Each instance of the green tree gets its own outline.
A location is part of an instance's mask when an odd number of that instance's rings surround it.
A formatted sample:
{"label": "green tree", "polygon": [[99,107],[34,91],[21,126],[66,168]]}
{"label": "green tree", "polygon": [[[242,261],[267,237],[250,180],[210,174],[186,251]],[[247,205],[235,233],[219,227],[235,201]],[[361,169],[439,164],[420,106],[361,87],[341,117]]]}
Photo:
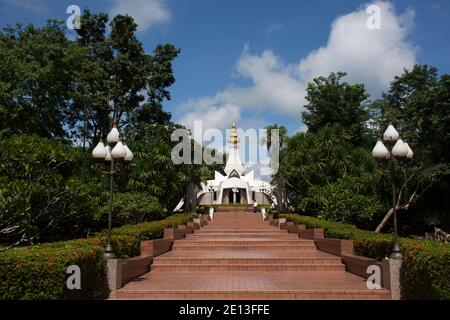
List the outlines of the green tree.
{"label": "green tree", "polygon": [[81,181],[80,177],[76,175],[82,152],[74,148],[41,137],[24,135],[14,136],[0,141],[0,147],[3,151],[0,155],[0,242],[8,242],[11,246],[66,239],[83,235],[84,230],[92,225],[98,202],[92,185]]}
{"label": "green tree", "polygon": [[[118,15],[109,21],[107,14],[92,14],[86,9],[81,18],[81,29],[77,30],[79,36],[74,40],[68,40],[65,34],[66,28],[62,21],[50,20],[43,28],[37,28],[31,25],[24,27],[20,25],[6,27],[0,34],[0,57],[4,63],[0,67],[0,125],[3,135],[10,135],[14,133],[35,134],[52,139],[82,141],[84,147],[95,144],[109,132],[113,119],[117,119],[120,126],[130,123],[132,118],[142,122],[161,121],[170,121],[170,115],[162,111],[162,102],[171,98],[167,88],[175,82],[171,63],[180,51],[170,44],[156,46],[152,54],[146,53],[142,44],[135,36],[137,26],[131,16]],[[107,32],[108,21],[112,31]]]}
{"label": "green tree", "polygon": [[[353,147],[350,133],[338,124],[320,129],[317,133],[309,132],[298,133],[288,139],[286,147],[281,150],[280,157],[280,168],[278,172],[272,179],[276,190],[282,185],[278,181],[284,181],[285,193],[290,205],[297,209],[303,210],[308,213],[318,215],[320,206],[316,205],[318,196],[323,197],[319,194],[334,194],[338,197],[344,195],[342,186],[347,186],[347,183],[336,187],[330,187],[341,179],[352,179],[349,177],[359,177],[363,175],[373,177],[373,180],[365,179],[373,184],[365,189],[359,189],[361,197],[354,199],[362,203],[368,198],[362,198],[370,195],[372,191],[379,182],[374,178],[380,175],[370,150],[360,147]],[[348,220],[361,222],[369,217],[366,211],[359,211],[362,215],[358,217],[350,215],[358,215],[357,211],[352,211],[349,206],[347,210]],[[347,199],[343,203],[347,205],[356,205]],[[334,214],[323,215],[332,218]],[[371,217],[375,212],[371,211]]]}
{"label": "green tree", "polygon": [[111,77],[111,64],[114,58],[112,49],[106,35],[106,31],[108,20],[108,15],[103,13],[95,14],[91,14],[89,10],[85,10],[81,18],[81,28],[77,29],[78,37],[72,44],[72,49],[69,53],[71,60],[75,66],[74,71],[74,77],[71,94],[72,98],[72,107],[69,113],[70,117],[69,128],[72,138],[82,140],[84,149],[92,140],[94,143],[107,134],[110,128],[110,105],[112,80]]}
{"label": "green tree", "polygon": [[25,27],[19,24],[14,27],[8,25],[0,34],[0,58],[2,62],[0,66],[0,127],[3,133],[9,135],[14,133],[35,134],[45,137],[62,140],[66,136],[63,126],[66,120],[68,106],[70,102],[69,91],[72,79],[72,66],[66,62],[66,56],[70,46],[70,42],[66,39],[62,22],[51,20],[40,29],[30,25]]}
{"label": "green tree", "polygon": [[279,147],[282,148],[288,138],[287,131],[286,127],[281,125],[276,124],[270,125],[269,125],[264,128],[267,132],[267,138],[263,137],[260,142],[262,146],[266,145],[269,151],[272,145],[272,133],[271,135],[272,130],[278,130],[279,143]]}
{"label": "green tree", "polygon": [[[447,213],[450,207],[450,203],[448,199],[450,180],[450,130],[450,76],[446,74],[439,76],[436,68],[426,65],[416,65],[410,70],[404,70],[403,74],[394,78],[387,93],[383,94],[382,98],[374,102],[371,107],[376,117],[376,127],[380,136],[389,122],[393,122],[403,138],[407,140],[414,151],[414,159],[407,169],[403,178],[398,180],[397,184],[401,189],[397,203],[398,209],[409,212],[404,214],[400,212],[399,217],[406,225],[410,232],[427,231],[428,226],[433,225],[446,229],[450,228],[450,221]],[[382,227],[390,216],[389,212],[378,228]]]}
{"label": "green tree", "polygon": [[415,148],[422,161],[430,163],[443,162],[450,162],[450,139],[449,135],[450,121],[450,75],[445,74],[438,78],[437,69],[427,65],[415,65],[411,71],[405,69],[403,75],[395,77],[391,84],[389,91],[383,95],[382,99],[377,101],[371,106],[380,114],[378,125],[381,132],[392,121],[403,137],[407,139]]}
{"label": "green tree", "polygon": [[318,77],[308,84],[306,91],[306,99],[308,103],[305,107],[306,111],[302,113],[302,120],[307,127],[309,132],[317,133],[322,128],[328,125],[339,124],[349,132],[353,143],[357,145],[365,141],[366,131],[366,123],[369,119],[369,115],[366,101],[369,96],[367,93],[363,84],[349,84],[340,80],[348,74],[342,72],[332,73],[327,77]]}
{"label": "green tree", "polygon": [[75,113],[73,118],[72,127],[78,136],[85,136],[95,144],[99,139],[104,138],[109,131],[113,119],[119,120],[119,125],[125,125],[133,122],[156,123],[170,123],[170,115],[162,110],[162,102],[171,98],[167,88],[175,82],[172,67],[172,61],[179,54],[180,50],[169,44],[156,46],[153,54],[148,54],[144,51],[142,43],[135,36],[137,26],[132,17],[120,15],[114,17],[110,23],[111,33],[106,37],[106,27],[108,20],[108,16],[104,14],[92,14],[86,9],[81,19],[82,28],[78,32],[79,36],[77,43],[80,51],[86,55],[84,59],[80,59],[81,63],[76,79],[74,94]]}
{"label": "green tree", "polygon": [[[273,189],[272,192],[276,199],[278,205],[282,211],[285,209],[286,205],[285,201],[286,197],[286,176],[284,171],[278,171],[278,174],[274,175],[272,182]],[[269,152],[272,148],[272,130],[278,130],[279,146],[278,150],[282,148],[286,145],[288,138],[287,129],[281,125],[274,124],[264,127],[267,131],[267,137],[263,137],[260,142],[262,146],[266,146]],[[283,170],[284,168],[280,169],[278,170]]]}

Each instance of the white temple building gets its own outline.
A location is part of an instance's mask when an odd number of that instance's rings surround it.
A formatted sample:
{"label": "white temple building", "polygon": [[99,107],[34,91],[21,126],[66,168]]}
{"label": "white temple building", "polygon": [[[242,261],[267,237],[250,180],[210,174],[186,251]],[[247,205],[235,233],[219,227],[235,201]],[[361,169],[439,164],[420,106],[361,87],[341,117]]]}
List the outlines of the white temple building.
{"label": "white temple building", "polygon": [[[254,175],[254,171],[246,172],[239,154],[239,145],[240,139],[238,136],[235,122],[233,122],[230,136],[228,140],[228,155],[226,165],[224,170],[225,176],[216,170],[214,179],[205,181],[207,182],[202,184],[202,188],[197,195],[199,205],[243,204],[253,204],[255,200],[259,205],[266,205],[271,204],[271,198],[269,194],[271,190],[271,185],[266,181],[255,179]],[[180,209],[184,203],[181,202],[176,209]]]}

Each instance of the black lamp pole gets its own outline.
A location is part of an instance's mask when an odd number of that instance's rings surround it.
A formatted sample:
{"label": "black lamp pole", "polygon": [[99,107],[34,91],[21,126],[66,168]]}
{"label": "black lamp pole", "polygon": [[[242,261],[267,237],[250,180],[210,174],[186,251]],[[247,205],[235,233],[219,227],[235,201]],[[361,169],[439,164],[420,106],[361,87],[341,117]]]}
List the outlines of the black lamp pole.
{"label": "black lamp pole", "polygon": [[393,157],[391,153],[390,162],[390,171],[392,191],[392,200],[394,232],[394,244],[392,252],[390,256],[392,258],[397,259],[401,259],[402,255],[400,249],[398,232],[397,215],[397,205],[395,179],[395,170],[394,155]]}
{"label": "black lamp pole", "polygon": [[114,166],[114,159],[111,155],[111,163],[109,175],[110,175],[110,179],[109,198],[109,204],[108,225],[108,233],[106,250],[104,255],[105,259],[115,259],[116,257],[111,241],[112,219],[112,210],[113,204],[112,206],[113,196],[113,188]]}
{"label": "black lamp pole", "polygon": [[104,164],[105,166],[110,165],[109,171],[105,168],[102,172],[109,176],[109,202],[107,242],[104,257],[107,259],[115,259],[116,257],[112,244],[112,227],[113,195],[114,176],[121,168],[114,168],[118,162],[124,166],[133,159],[133,154],[127,146],[120,141],[118,129],[115,120],[113,127],[107,138],[108,147],[105,147],[102,141],[99,142],[92,152],[92,156],[99,162]]}
{"label": "black lamp pole", "polygon": [[377,143],[372,151],[373,157],[377,159],[381,164],[385,164],[387,159],[389,161],[388,168],[391,180],[392,194],[392,207],[394,230],[394,243],[391,255],[389,256],[393,259],[401,259],[402,255],[400,250],[397,219],[397,200],[395,180],[396,159],[398,160],[400,165],[405,161],[413,158],[413,152],[407,143],[400,139],[399,133],[395,129],[392,124],[390,124],[383,135],[384,141],[392,147],[389,151],[380,139]]}

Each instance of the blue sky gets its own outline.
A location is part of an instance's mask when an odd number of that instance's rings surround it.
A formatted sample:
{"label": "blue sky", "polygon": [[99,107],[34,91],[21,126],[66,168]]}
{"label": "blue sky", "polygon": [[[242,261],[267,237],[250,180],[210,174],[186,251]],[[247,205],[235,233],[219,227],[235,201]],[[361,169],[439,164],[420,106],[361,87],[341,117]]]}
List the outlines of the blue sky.
{"label": "blue sky", "polygon": [[[300,119],[306,84],[315,76],[341,70],[349,72],[348,82],[364,82],[375,99],[388,85],[393,76],[400,73],[403,67],[409,67],[416,63],[436,65],[441,73],[450,73],[450,43],[448,34],[450,30],[450,2],[445,0],[420,1],[370,2],[349,0],[341,1],[327,1],[323,0],[307,1],[217,0],[213,1],[199,0],[104,0],[100,1],[30,0],[0,0],[0,17],[2,26],[19,22],[41,25],[49,18],[67,19],[66,9],[69,4],[79,5],[82,9],[87,6],[94,12],[129,13],[135,17],[140,26],[138,36],[149,53],[157,43],[171,43],[183,50],[174,63],[176,83],[171,89],[173,100],[165,104],[166,110],[172,112],[175,120],[191,126],[193,120],[204,120],[204,127],[226,128],[234,118],[244,128],[264,126],[271,123],[278,123],[287,126],[290,133],[304,129]],[[381,30],[368,30],[365,22],[369,14],[365,11],[368,4],[377,4],[381,9]]]}

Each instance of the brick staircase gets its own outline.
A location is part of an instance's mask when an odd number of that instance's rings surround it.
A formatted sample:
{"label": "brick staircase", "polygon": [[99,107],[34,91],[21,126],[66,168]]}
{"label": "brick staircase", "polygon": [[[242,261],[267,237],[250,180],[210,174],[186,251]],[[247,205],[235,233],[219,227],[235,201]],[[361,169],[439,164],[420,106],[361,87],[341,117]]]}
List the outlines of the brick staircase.
{"label": "brick staircase", "polygon": [[154,258],[150,272],[127,284],[117,291],[117,298],[122,299],[390,299],[390,292],[384,289],[376,290],[367,289],[364,279],[345,271],[345,266],[339,257],[317,250],[313,240],[300,239],[297,234],[290,234],[263,221],[260,214],[224,212],[214,214],[214,220],[207,225],[191,234],[187,234],[185,239],[175,241],[171,251]]}

